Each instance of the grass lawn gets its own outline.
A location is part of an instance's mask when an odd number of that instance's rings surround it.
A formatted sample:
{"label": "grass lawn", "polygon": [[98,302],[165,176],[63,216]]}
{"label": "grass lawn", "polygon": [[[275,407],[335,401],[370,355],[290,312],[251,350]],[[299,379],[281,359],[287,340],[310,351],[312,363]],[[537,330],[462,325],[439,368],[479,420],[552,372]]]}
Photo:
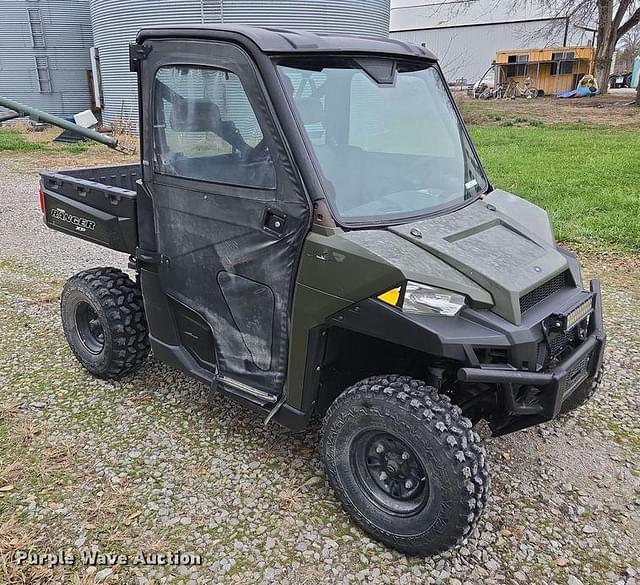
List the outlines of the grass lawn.
{"label": "grass lawn", "polygon": [[46,145],[42,143],[29,141],[25,139],[24,134],[20,131],[2,128],[0,131],[0,151],[10,151],[23,152],[46,149]]}
{"label": "grass lawn", "polygon": [[[4,151],[17,152],[31,152],[35,151],[54,152],[81,153],[88,149],[88,144],[80,142],[78,143],[64,144],[53,143],[48,140],[50,133],[45,134],[41,137],[38,133],[30,132],[26,132],[10,128],[0,128],[0,152]],[[63,131],[59,129],[55,129],[52,135],[57,135]]]}
{"label": "grass lawn", "polygon": [[629,130],[611,130],[583,127],[503,127],[472,126],[470,130],[483,162],[492,182],[495,186],[522,196],[546,209],[551,216],[558,239],[569,242],[592,243],[601,247],[627,252],[640,252],[640,132]]}

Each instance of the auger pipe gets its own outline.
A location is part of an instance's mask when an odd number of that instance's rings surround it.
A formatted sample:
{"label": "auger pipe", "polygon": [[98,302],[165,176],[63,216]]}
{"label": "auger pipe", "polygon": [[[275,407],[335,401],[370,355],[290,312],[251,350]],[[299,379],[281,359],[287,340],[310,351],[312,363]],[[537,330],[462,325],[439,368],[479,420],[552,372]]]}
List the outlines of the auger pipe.
{"label": "auger pipe", "polygon": [[0,105],[28,117],[36,122],[40,121],[49,123],[64,129],[100,143],[114,149],[119,149],[119,143],[117,139],[99,133],[94,130],[88,129],[59,117],[34,108],[0,96]]}

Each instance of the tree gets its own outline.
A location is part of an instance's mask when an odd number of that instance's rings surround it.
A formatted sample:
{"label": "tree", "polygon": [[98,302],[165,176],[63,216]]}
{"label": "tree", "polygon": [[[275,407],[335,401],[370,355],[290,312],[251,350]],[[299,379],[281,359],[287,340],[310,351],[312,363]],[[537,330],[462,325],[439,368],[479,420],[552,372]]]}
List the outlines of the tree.
{"label": "tree", "polygon": [[616,70],[620,72],[627,72],[632,70],[635,58],[640,55],[640,26],[637,26],[626,34],[621,40],[619,44],[616,62]]}
{"label": "tree", "polygon": [[633,0],[620,0],[616,2],[612,0],[595,0],[597,15],[597,41],[595,59],[595,75],[602,92],[606,94],[613,55],[619,40],[640,23],[640,6]]}

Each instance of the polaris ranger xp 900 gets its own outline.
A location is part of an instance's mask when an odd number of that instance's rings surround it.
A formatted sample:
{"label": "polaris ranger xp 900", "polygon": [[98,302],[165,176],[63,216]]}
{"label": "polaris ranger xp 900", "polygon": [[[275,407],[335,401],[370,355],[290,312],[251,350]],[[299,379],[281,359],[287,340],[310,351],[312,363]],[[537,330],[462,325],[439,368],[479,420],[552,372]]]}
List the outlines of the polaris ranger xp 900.
{"label": "polaris ranger xp 900", "polygon": [[496,436],[544,422],[587,402],[600,379],[605,338],[598,281],[584,285],[576,258],[556,244],[546,212],[530,203],[490,185],[433,55],[423,48],[397,41],[234,26],[146,28],[130,48],[131,66],[139,81],[141,165],[42,173],[42,204],[47,226],[128,254],[135,280],[114,267],[86,270],[67,281],[62,296],[62,319],[67,340],[81,364],[97,377],[118,378],[141,366],[149,352],[224,395],[264,412],[265,417],[292,429],[304,429],[314,414],[323,415],[321,449],[329,482],[346,511],[368,534],[409,555],[426,555],[445,550],[470,533],[486,505],[489,483],[485,451],[472,425],[484,418]]}

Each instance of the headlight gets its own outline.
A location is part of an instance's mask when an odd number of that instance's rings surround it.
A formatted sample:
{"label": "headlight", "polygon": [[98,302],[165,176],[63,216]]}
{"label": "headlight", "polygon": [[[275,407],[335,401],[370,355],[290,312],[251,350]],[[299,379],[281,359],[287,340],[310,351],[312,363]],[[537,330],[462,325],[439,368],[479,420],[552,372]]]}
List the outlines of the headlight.
{"label": "headlight", "polygon": [[423,313],[438,314],[448,316],[455,316],[465,305],[465,297],[457,293],[412,282],[407,282],[404,300],[402,307],[403,312],[416,313]]}
{"label": "headlight", "polygon": [[414,282],[408,281],[404,287],[404,295],[402,299],[402,287],[397,287],[378,296],[379,299],[400,308],[403,312],[425,314],[435,314],[447,316],[456,316],[465,305],[465,296],[454,292]]}

